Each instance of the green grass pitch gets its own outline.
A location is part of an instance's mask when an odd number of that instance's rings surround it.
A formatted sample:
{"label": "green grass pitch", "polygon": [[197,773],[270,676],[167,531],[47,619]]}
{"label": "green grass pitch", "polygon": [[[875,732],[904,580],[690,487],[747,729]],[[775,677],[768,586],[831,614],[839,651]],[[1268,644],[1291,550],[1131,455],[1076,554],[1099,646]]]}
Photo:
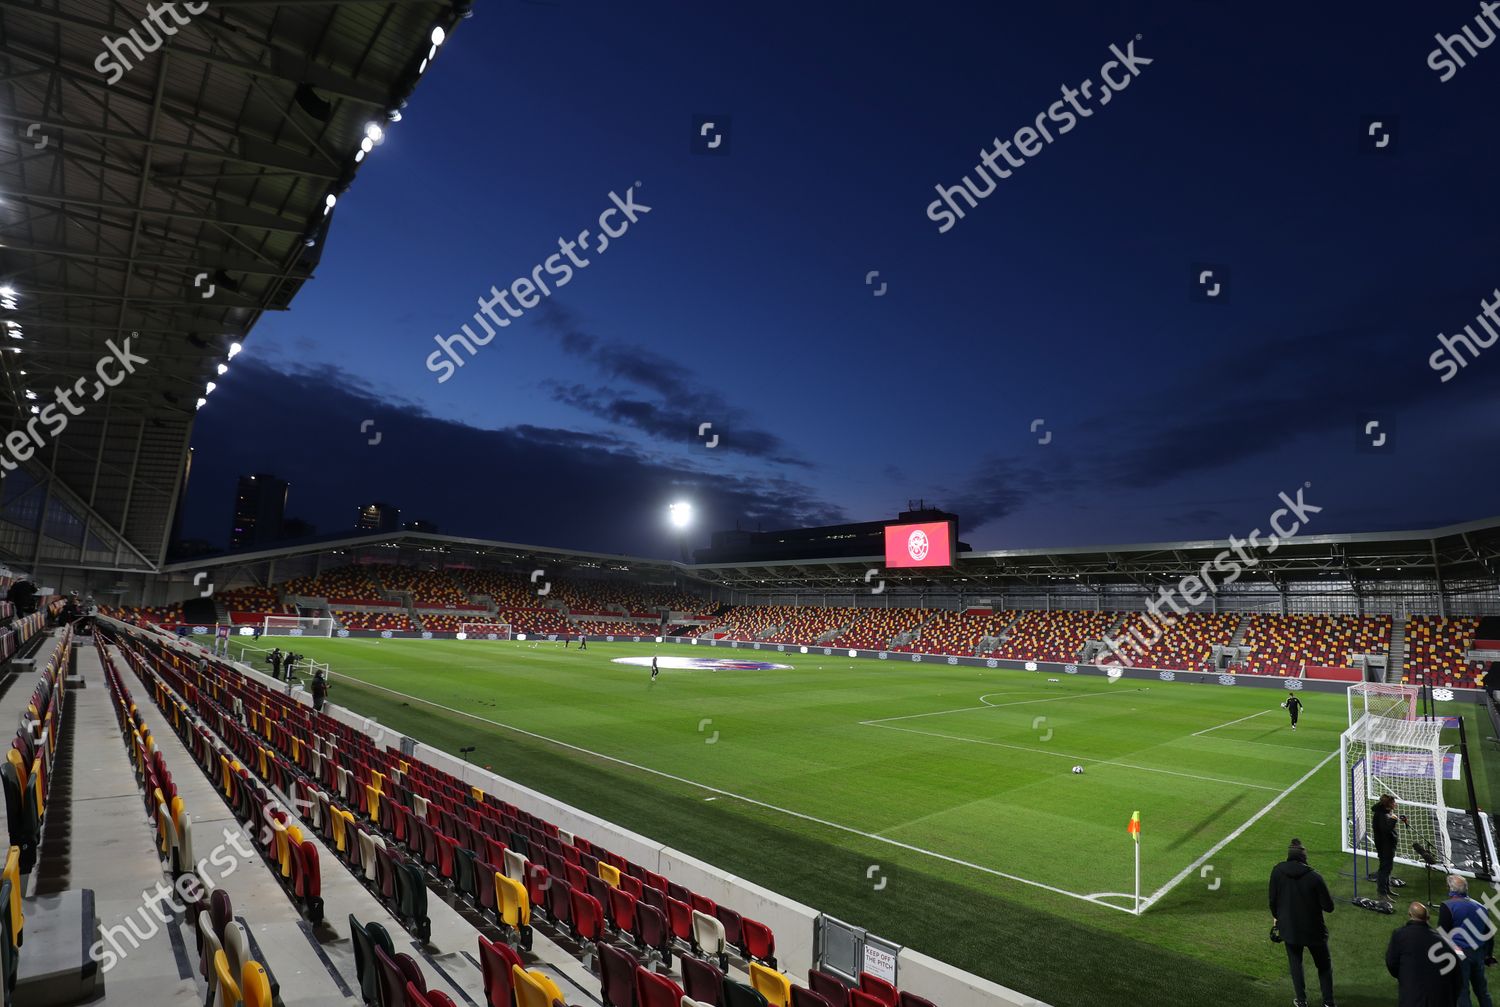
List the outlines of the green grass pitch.
{"label": "green grass pitch", "polygon": [[[1290,731],[1279,691],[1065,676],[1055,683],[1037,673],[670,645],[593,643],[585,653],[553,643],[296,638],[271,641],[332,665],[331,700],[450,752],[472,743],[478,764],[776,891],[1060,1007],[1132,1002],[1255,1006],[1291,999],[1284,952],[1267,940],[1266,877],[1293,835],[1303,839],[1338,900],[1350,895],[1349,859],[1339,852],[1338,736],[1348,720],[1342,694],[1308,694],[1300,730]],[[1341,905],[1330,920],[1338,1001],[1345,1007],[1391,1003],[1395,989],[1382,964],[1386,939],[1400,920]],[[788,671],[665,670],[653,685],[646,669],[612,663],[612,657],[665,655],[765,660],[794,666]],[[1153,900],[1140,917],[1123,911],[1135,886],[1127,821],[1137,809],[1142,817],[1142,894]],[[1489,753],[1473,771],[1484,808],[1500,765]],[[1398,868],[1413,898],[1426,891],[1419,870]],[[1470,719],[1471,751],[1489,728]]]}

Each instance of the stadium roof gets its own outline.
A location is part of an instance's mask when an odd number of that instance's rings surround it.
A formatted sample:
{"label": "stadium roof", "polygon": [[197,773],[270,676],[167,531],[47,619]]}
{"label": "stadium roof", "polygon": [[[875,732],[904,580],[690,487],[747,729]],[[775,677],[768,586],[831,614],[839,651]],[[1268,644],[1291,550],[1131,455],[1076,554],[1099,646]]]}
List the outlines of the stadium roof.
{"label": "stadium roof", "polygon": [[[808,590],[846,591],[863,589],[867,572],[874,569],[888,590],[980,593],[1044,587],[1064,582],[1091,589],[1134,585],[1153,593],[1160,587],[1197,573],[1231,545],[1226,539],[1097,547],[1003,550],[963,554],[952,568],[901,570],[885,569],[883,556],[844,560],[809,560],[754,564],[729,564],[688,567],[689,574],[711,584],[744,591]],[[1500,572],[1500,517],[1420,532],[1312,536],[1300,535],[1279,544],[1275,551],[1246,549],[1258,562],[1238,579],[1241,584],[1283,585],[1321,581],[1354,585],[1406,579],[1435,580],[1440,584],[1485,582],[1493,587]]]}
{"label": "stadium roof", "polygon": [[[39,423],[45,447],[0,486],[0,556],[24,564],[150,570],[162,564],[182,486],[195,411],[210,382],[235,380],[217,371],[266,311],[285,311],[317,265],[336,199],[354,179],[369,124],[388,125],[437,48],[471,4],[466,0],[216,0],[201,14],[147,19],[142,0],[8,0],[0,9],[0,133],[7,156],[0,178],[0,405],[7,431],[18,429],[53,398],[53,387],[84,389],[72,400],[84,408],[54,437]],[[95,381],[95,366],[128,339],[130,353],[148,361],[108,392]]]}
{"label": "stadium roof", "polygon": [[[1002,550],[964,554],[954,568],[918,570],[884,569],[883,557],[786,561],[757,564],[688,565],[680,562],[408,531],[396,532],[322,537],[272,549],[201,556],[171,564],[163,572],[182,572],[253,564],[320,554],[392,551],[393,557],[409,563],[427,559],[437,566],[465,563],[521,569],[542,564],[551,572],[602,570],[654,575],[677,574],[713,586],[748,592],[819,591],[844,593],[866,590],[866,573],[874,568],[890,593],[923,592],[978,594],[1076,585],[1089,589],[1137,587],[1151,592],[1197,573],[1231,545],[1227,540],[1050,549]],[[1250,550],[1258,564],[1239,577],[1239,584],[1272,587],[1325,582],[1335,589],[1404,580],[1438,583],[1451,592],[1492,589],[1500,578],[1500,517],[1421,532],[1299,536],[1278,545],[1276,551]]]}
{"label": "stadium roof", "polygon": [[462,565],[527,569],[543,564],[550,574],[584,570],[599,570],[659,575],[692,570],[678,563],[661,560],[503,542],[406,530],[401,531],[321,536],[269,549],[245,550],[203,555],[174,562],[163,568],[165,574],[247,565],[334,553],[354,554],[367,559],[388,552],[392,558],[410,564],[427,562],[436,567]]}

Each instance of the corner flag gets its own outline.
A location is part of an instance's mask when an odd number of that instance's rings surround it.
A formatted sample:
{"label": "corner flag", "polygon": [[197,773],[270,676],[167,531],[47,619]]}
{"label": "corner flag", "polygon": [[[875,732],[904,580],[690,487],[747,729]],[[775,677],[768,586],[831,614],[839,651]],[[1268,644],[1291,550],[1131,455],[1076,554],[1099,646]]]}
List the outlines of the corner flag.
{"label": "corner flag", "polygon": [[1141,827],[1139,811],[1135,811],[1132,815],[1127,827],[1127,832],[1133,836],[1136,842],[1139,842]]}
{"label": "corner flag", "polygon": [[1141,878],[1140,857],[1140,834],[1141,830],[1140,811],[1134,811],[1127,827],[1127,831],[1132,837],[1134,841],[1135,881],[1134,914],[1139,915],[1142,910],[1140,891]]}

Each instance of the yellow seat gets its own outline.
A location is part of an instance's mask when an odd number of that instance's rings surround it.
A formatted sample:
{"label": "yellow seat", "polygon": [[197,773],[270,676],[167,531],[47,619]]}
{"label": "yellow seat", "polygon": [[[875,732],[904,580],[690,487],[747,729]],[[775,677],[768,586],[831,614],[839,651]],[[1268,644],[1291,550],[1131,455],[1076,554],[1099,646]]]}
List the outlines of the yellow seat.
{"label": "yellow seat", "polygon": [[526,888],[522,883],[503,874],[495,873],[495,881],[497,904],[501,921],[516,929],[529,925],[530,911],[529,898]]}
{"label": "yellow seat", "polygon": [[220,994],[219,1001],[220,1007],[238,1007],[242,1000],[240,988],[231,973],[227,954],[222,950],[217,950],[214,957],[214,967]]}
{"label": "yellow seat", "polygon": [[791,981],[786,975],[756,962],[750,962],[749,969],[752,987],[766,998],[769,1004],[779,1007],[789,1007],[791,999]]}
{"label": "yellow seat", "polygon": [[618,869],[613,866],[602,861],[600,861],[597,866],[599,877],[612,887],[619,887],[620,883],[620,873]]}
{"label": "yellow seat", "polygon": [[241,990],[244,1007],[272,1007],[273,1001],[269,979],[265,969],[261,963],[252,960],[244,963],[241,980]]}
{"label": "yellow seat", "polygon": [[367,810],[370,821],[375,822],[379,822],[379,810],[380,790],[375,785],[367,784],[365,788],[367,803]]}
{"label": "yellow seat", "polygon": [[345,818],[343,812],[338,809],[330,809],[331,815],[331,825],[335,847],[338,852],[344,852],[346,848]]}
{"label": "yellow seat", "polygon": [[3,871],[3,877],[11,882],[11,895],[9,909],[11,920],[13,942],[19,943],[24,923],[24,917],[22,912],[20,874],[19,870],[20,850],[19,846],[11,846],[6,856]]}
{"label": "yellow seat", "polygon": [[290,846],[288,839],[286,826],[272,817],[270,823],[273,833],[275,854],[282,877],[290,877]]}
{"label": "yellow seat", "polygon": [[512,965],[512,979],[516,997],[516,1007],[551,1007],[555,1003],[567,1003],[556,984],[539,971],[526,972],[520,965]]}

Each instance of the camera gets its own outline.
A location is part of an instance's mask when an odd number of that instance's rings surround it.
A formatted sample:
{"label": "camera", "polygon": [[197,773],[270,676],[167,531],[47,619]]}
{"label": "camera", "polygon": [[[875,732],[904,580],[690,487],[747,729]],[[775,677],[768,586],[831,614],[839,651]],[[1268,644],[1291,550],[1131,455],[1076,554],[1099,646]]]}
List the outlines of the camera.
{"label": "camera", "polygon": [[1273,924],[1270,930],[1269,936],[1270,942],[1277,944],[1282,943],[1283,939],[1280,932],[1278,924]]}

